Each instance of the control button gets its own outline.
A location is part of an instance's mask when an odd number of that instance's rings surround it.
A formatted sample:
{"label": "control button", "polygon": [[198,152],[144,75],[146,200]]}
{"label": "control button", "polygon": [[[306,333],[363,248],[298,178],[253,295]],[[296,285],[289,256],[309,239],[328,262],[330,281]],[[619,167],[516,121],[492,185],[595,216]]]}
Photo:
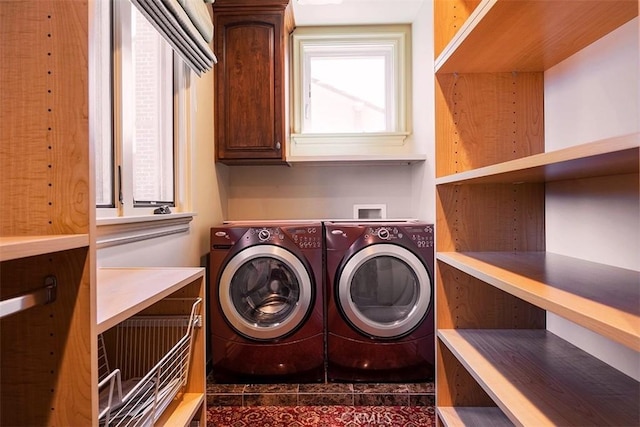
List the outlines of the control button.
{"label": "control button", "polygon": [[378,232],[378,236],[380,239],[387,240],[390,238],[390,234],[388,229],[384,228],[381,228]]}
{"label": "control button", "polygon": [[269,240],[270,236],[270,234],[269,230],[265,229],[261,229],[258,234],[258,238],[262,241],[264,241]]}
{"label": "control button", "polygon": [[219,231],[215,233],[215,236],[218,237],[226,237],[227,235],[227,233],[223,231]]}

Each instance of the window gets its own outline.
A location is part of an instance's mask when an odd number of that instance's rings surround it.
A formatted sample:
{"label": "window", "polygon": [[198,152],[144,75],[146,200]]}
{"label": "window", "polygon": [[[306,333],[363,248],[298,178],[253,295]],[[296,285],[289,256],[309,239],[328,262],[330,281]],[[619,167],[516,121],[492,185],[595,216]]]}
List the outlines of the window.
{"label": "window", "polygon": [[[100,127],[106,134],[96,138],[96,201],[99,217],[110,216],[133,216],[150,214],[160,205],[176,206],[176,167],[177,143],[180,139],[180,130],[177,111],[179,107],[180,79],[185,80],[189,74],[181,60],[174,58],[173,50],[148,21],[128,0],[120,0],[113,2],[104,2],[114,5],[104,14],[109,16],[110,30],[100,40],[102,44],[109,40],[109,59],[106,59],[106,48],[102,47],[102,64],[109,63],[110,76],[106,79],[111,85],[103,84],[99,91],[103,106],[103,123]],[[104,120],[107,103],[111,109],[110,120]]]}
{"label": "window", "polygon": [[[189,231],[194,214],[189,212],[190,154],[195,108],[191,68],[160,39],[155,31],[150,33],[148,24],[129,0],[93,1],[90,23],[89,44],[89,129],[94,154],[97,242],[98,249]],[[171,204],[171,215],[154,215],[154,209],[163,204]]]}
{"label": "window", "polygon": [[394,25],[390,26],[344,27],[303,27],[295,30],[293,37],[293,129],[291,153],[294,157],[304,145],[321,144],[327,149],[346,150],[345,145],[401,145],[409,133],[410,93],[410,25]]}

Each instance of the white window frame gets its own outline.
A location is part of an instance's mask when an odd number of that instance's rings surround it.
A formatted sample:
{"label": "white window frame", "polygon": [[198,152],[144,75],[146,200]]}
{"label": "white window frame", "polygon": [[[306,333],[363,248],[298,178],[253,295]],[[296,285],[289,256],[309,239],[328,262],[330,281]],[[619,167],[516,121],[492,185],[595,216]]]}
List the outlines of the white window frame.
{"label": "white window frame", "polygon": [[[385,155],[403,147],[411,130],[411,25],[401,25],[357,26],[331,27],[298,27],[292,35],[292,94],[291,99],[292,131],[287,156],[291,160],[308,156],[347,155],[357,155],[365,153],[369,155]],[[338,45],[342,44],[354,46],[361,45],[365,49],[372,49],[372,46],[380,46],[382,50],[391,47],[393,58],[389,76],[393,78],[393,83],[386,86],[395,93],[387,98],[393,102],[393,111],[389,116],[395,126],[395,130],[387,132],[347,133],[312,133],[304,132],[305,109],[307,93],[306,86],[305,47],[321,46],[329,43]]]}
{"label": "white window frame", "polygon": [[[172,214],[154,215],[153,210],[158,207],[133,207],[133,197],[132,190],[125,207],[118,200],[118,194],[114,195],[115,208],[96,208],[97,242],[98,248],[133,242],[178,233],[187,232],[194,215],[191,211],[192,203],[190,193],[191,171],[190,164],[191,160],[192,130],[195,118],[195,84],[192,84],[192,70],[174,54],[174,95],[173,99],[174,141],[174,194],[175,206],[171,208]],[[101,146],[98,142],[111,145],[114,115],[111,102],[118,102],[117,90],[114,86],[111,70],[113,54],[110,41],[112,37],[111,9],[110,2],[95,2],[90,19],[90,45],[89,86],[90,96],[93,100],[90,104],[90,137],[93,141],[92,146]],[[116,166],[114,172],[114,185],[116,194],[119,185]],[[123,163],[117,154],[113,164],[131,168]],[[125,2],[132,6],[128,0],[117,0]],[[116,141],[125,137],[117,136]]]}

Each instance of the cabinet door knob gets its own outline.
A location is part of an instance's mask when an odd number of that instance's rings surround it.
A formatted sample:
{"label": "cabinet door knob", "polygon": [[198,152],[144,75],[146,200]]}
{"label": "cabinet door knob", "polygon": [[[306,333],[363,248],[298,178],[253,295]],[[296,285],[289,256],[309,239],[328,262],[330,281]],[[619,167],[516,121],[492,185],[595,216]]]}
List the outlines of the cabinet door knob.
{"label": "cabinet door knob", "polygon": [[281,148],[281,144],[278,140],[275,145],[277,150],[280,150]]}

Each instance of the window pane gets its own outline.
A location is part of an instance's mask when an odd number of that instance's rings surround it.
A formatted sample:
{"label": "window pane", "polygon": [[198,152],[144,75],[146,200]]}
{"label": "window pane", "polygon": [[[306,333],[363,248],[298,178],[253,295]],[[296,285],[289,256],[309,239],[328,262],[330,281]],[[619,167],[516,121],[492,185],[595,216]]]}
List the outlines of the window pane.
{"label": "window pane", "polygon": [[390,106],[389,57],[385,55],[365,54],[361,55],[309,55],[307,76],[308,92],[305,107],[304,133],[351,133],[392,131],[391,127]]}
{"label": "window pane", "polygon": [[133,145],[133,160],[134,202],[139,205],[143,202],[174,202],[173,97],[173,58],[171,48],[145,18],[135,8],[131,8],[135,18],[132,30],[132,59],[134,64],[135,90],[135,131]]}
{"label": "window pane", "polygon": [[[91,126],[93,126],[93,138],[95,150],[96,207],[114,207],[114,161],[112,121],[112,77],[111,73],[112,67],[112,48],[110,34],[101,33],[101,37],[96,38],[93,50],[95,65],[101,69],[95,72],[102,73],[102,69],[109,70],[102,74],[103,78],[93,78],[90,83],[99,102],[92,103],[93,110],[90,114]],[[105,17],[107,23],[111,22],[112,11],[110,2],[105,2],[97,5]]]}
{"label": "window pane", "polygon": [[99,207],[113,207],[114,203],[113,196],[114,196],[113,185],[113,152],[110,138],[96,138],[95,142],[96,144],[95,150],[96,156],[95,168],[96,184],[96,205]]}

